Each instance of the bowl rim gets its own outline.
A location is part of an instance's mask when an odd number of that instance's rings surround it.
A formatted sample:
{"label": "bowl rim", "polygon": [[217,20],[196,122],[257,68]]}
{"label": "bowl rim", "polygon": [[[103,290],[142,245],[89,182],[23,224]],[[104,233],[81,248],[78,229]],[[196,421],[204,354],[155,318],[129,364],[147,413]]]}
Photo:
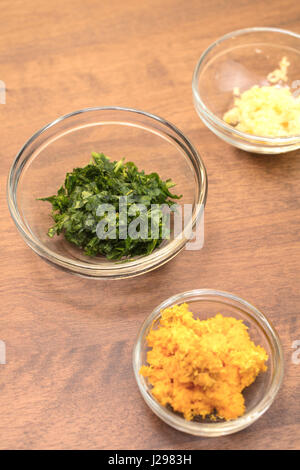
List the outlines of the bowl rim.
{"label": "bowl rim", "polygon": [[268,137],[260,136],[243,132],[228,124],[223,120],[217,116],[206,106],[201,98],[198,88],[199,76],[203,62],[208,55],[215,47],[229,39],[251,33],[258,33],[262,32],[277,33],[293,37],[296,39],[300,40],[300,34],[284,29],[272,27],[252,27],[237,30],[227,33],[213,42],[201,55],[194,70],[192,81],[192,90],[194,99],[196,103],[201,109],[206,118],[211,120],[224,131],[228,131],[234,135],[245,140],[254,140],[258,143],[270,144],[274,145],[274,143],[283,144],[296,143],[300,138],[300,134],[290,136],[274,137]]}
{"label": "bowl rim", "polygon": [[[265,315],[253,305],[240,297],[228,292],[205,288],[201,288],[179,293],[168,298],[158,305],[144,321],[139,331],[133,348],[132,361],[135,378],[139,389],[145,401],[155,414],[168,424],[173,427],[179,430],[193,435],[211,437],[226,435],[237,432],[252,424],[266,412],[274,400],[279,390],[282,383],[284,372],[284,357],[283,350],[280,339],[275,329]],[[160,311],[175,303],[184,303],[188,298],[191,302],[191,297],[195,300],[207,299],[211,296],[215,302],[216,297],[230,305],[238,305],[243,311],[259,325],[271,343],[274,349],[274,362],[276,365],[272,381],[267,392],[254,408],[235,420],[213,423],[204,423],[189,421],[169,410],[158,403],[153,397],[144,384],[139,373],[139,362],[142,345],[142,341],[146,332],[153,322],[160,317]]]}
{"label": "bowl rim", "polygon": [[[67,257],[57,254],[53,251],[42,244],[39,239],[33,236],[23,223],[18,208],[16,197],[16,192],[18,185],[19,178],[24,166],[22,163],[22,170],[17,170],[18,164],[27,148],[41,135],[49,129],[60,123],[80,114],[103,111],[114,111],[122,113],[129,113],[141,115],[152,121],[160,124],[168,130],[173,131],[182,141],[185,147],[180,143],[186,156],[190,159],[197,182],[198,200],[194,201],[195,209],[192,218],[191,225],[192,229],[203,212],[206,203],[208,182],[206,169],[203,161],[199,153],[189,139],[174,125],[167,120],[154,114],[134,108],[114,106],[105,106],[103,107],[91,107],[80,109],[62,116],[47,124],[32,135],[25,143],[17,154],[10,168],[7,181],[7,200],[10,213],[19,231],[26,242],[35,252],[45,259],[64,269],[70,270],[79,274],[91,276],[95,278],[108,278],[132,276],[142,274],[156,268],[161,265],[167,262],[183,249],[188,240],[184,235],[178,240],[174,239],[171,243],[160,249],[150,254],[136,259],[127,263],[111,263],[99,265],[84,262],[78,260],[74,261]],[[15,174],[19,171],[15,188],[13,183]],[[25,163],[30,159],[30,154],[26,159]]]}

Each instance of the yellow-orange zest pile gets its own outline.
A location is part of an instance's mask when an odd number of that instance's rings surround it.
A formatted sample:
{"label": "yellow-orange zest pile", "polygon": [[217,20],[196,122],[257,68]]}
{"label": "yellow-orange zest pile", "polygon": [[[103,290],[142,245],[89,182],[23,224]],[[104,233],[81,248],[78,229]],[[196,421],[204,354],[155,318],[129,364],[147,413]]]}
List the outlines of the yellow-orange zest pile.
{"label": "yellow-orange zest pile", "polygon": [[166,309],[161,312],[161,317],[158,327],[150,331],[147,337],[148,346],[152,349],[147,352],[147,361],[149,365],[141,367],[140,373],[147,378],[153,387],[151,391],[153,395],[163,406],[170,405],[174,411],[183,413],[186,420],[192,420],[195,416],[230,419],[234,419],[244,414],[245,410],[244,398],[242,394],[243,389],[253,383],[259,373],[267,370],[265,363],[268,359],[267,353],[261,346],[257,346],[251,341],[245,324],[240,320],[230,317],[224,317],[220,314],[206,320],[195,319],[187,304],[181,304]]}

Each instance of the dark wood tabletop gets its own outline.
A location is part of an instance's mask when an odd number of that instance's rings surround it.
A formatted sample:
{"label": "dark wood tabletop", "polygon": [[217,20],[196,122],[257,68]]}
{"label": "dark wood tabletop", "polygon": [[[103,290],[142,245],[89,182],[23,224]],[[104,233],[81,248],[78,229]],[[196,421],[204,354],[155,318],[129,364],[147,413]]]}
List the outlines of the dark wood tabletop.
{"label": "dark wood tabletop", "polygon": [[[6,344],[6,364],[0,364],[0,448],[34,449],[95,449],[296,449],[300,443],[300,365],[292,361],[293,345],[300,337],[300,239],[300,156],[298,151],[279,156],[259,156],[238,150],[222,142],[204,126],[196,114],[192,103],[191,80],[194,67],[201,53],[213,40],[230,31],[250,26],[275,26],[300,32],[300,4],[294,0],[266,0],[259,2],[247,0],[126,0],[47,1],[1,0],[0,39],[0,79],[6,84],[6,104],[0,104],[1,226],[1,297],[0,340]],[[205,247],[200,251],[184,251],[162,268],[137,278],[108,282],[80,278],[58,270],[44,262],[21,239],[7,209],[5,190],[7,174],[17,151],[34,132],[57,117],[80,108],[109,105],[136,107],[163,116],[179,127],[192,141],[202,156],[208,172],[209,186],[205,217]],[[204,287],[233,292],[254,304],[268,316],[280,335],[285,354],[285,375],[282,387],[271,408],[255,423],[245,430],[230,436],[210,439],[190,436],[172,429],[153,414],[142,399],[134,379],[131,360],[132,348],[141,324],[152,309],[169,296],[187,290]]]}

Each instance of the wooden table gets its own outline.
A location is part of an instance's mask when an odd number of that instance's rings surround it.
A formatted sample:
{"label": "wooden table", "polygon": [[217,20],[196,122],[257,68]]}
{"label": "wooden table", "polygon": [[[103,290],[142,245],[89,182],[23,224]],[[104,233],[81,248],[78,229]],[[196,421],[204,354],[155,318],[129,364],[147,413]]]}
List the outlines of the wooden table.
{"label": "wooden table", "polygon": [[[203,449],[226,449],[299,448],[300,397],[299,391],[300,366],[292,363],[292,342],[300,340],[299,289],[300,267],[300,152],[275,157],[250,155],[225,144],[204,127],[194,111],[191,93],[192,72],[199,55],[213,40],[229,31],[250,26],[276,26],[300,32],[300,6],[295,0],[267,0],[260,2],[245,0],[152,0],[66,1],[1,0],[0,79],[7,83],[6,105],[0,104],[1,154],[1,300],[0,339],[7,344],[7,365],[0,365],[0,448]],[[10,218],[5,199],[6,176],[16,153],[24,142],[39,128],[59,116],[83,107],[113,105],[136,107],[161,115],[181,128],[200,151],[208,170],[209,190],[206,211],[206,241],[204,249],[198,252],[185,251],[161,269],[135,279],[110,282],[86,280],[59,271],[46,264],[25,245]],[[260,420],[246,430],[224,438],[197,438],[178,432],[161,422],[147,407],[138,391],[132,371],[131,352],[140,325],[149,312],[165,298],[180,291],[208,287],[233,292],[255,304],[271,319],[283,342],[286,366],[284,383],[272,407]]]}

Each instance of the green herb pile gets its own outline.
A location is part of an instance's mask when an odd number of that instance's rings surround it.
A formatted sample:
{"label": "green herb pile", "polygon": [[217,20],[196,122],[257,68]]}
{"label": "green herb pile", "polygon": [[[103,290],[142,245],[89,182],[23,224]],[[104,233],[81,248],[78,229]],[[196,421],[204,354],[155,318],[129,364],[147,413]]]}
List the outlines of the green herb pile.
{"label": "green herb pile", "polygon": [[[55,195],[40,199],[52,203],[52,216],[55,223],[47,232],[50,237],[63,233],[66,239],[84,250],[85,254],[89,256],[103,255],[112,260],[129,259],[137,256],[150,254],[162,241],[164,233],[164,221],[162,205],[167,205],[170,209],[174,203],[173,199],[177,199],[181,197],[171,193],[170,188],[176,185],[170,180],[162,181],[157,173],[146,174],[138,169],[133,162],[124,163],[123,159],[119,161],[112,161],[103,154],[93,152],[91,162],[83,168],[76,168],[66,175],[64,184]],[[97,216],[97,208],[103,204],[109,204],[114,206],[116,212],[115,225],[116,239],[109,238],[109,222],[107,228],[107,237],[100,239],[97,235],[96,230],[98,222],[108,215]],[[133,204],[143,204],[148,210],[142,214],[147,220],[148,231],[133,240],[126,232],[126,227],[137,217],[127,214]],[[119,201],[121,196],[126,196],[127,213],[125,223],[119,212]],[[156,211],[155,218],[157,225],[157,238],[151,238],[151,216],[155,215],[152,211]],[[125,237],[120,236],[125,231]],[[150,208],[154,204],[158,206]]]}

